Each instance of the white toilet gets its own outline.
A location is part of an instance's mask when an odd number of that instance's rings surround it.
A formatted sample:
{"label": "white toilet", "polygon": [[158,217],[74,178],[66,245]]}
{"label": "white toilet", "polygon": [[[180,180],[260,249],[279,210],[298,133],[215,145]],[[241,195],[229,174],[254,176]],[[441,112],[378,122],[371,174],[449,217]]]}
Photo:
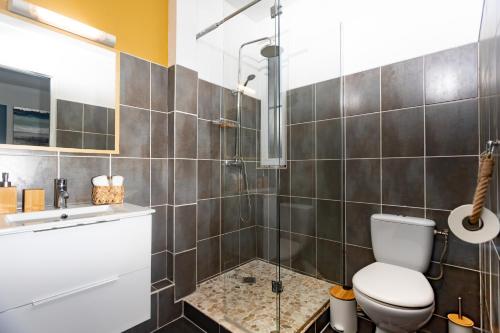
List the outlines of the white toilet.
{"label": "white toilet", "polygon": [[403,333],[414,332],[425,324],[431,317],[434,310],[434,294],[430,284],[423,274],[427,269],[430,263],[433,245],[435,222],[427,219],[383,214],[376,214],[371,216],[371,236],[373,249],[376,262],[365,267],[357,272],[353,277],[353,289],[357,302],[363,310],[377,326],[376,333]]}

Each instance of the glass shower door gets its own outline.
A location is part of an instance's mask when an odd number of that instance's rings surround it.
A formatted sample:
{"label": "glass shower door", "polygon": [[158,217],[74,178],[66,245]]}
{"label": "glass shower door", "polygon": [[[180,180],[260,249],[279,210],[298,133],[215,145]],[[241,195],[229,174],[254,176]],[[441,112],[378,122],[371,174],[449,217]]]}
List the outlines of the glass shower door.
{"label": "glass shower door", "polygon": [[[222,121],[226,124],[221,131],[223,158],[221,169],[222,190],[221,215],[221,257],[224,274],[224,313],[228,328],[245,332],[269,332],[278,330],[279,324],[279,239],[276,235],[279,230],[279,209],[277,205],[278,185],[277,168],[284,159],[279,157],[282,151],[280,134],[269,130],[279,123],[284,124],[279,91],[280,70],[279,33],[279,14],[280,2],[273,0],[261,0],[225,22],[222,28],[223,54],[223,68],[222,77],[224,89],[222,100]],[[253,1],[238,1],[228,0],[223,3],[224,18]]]}

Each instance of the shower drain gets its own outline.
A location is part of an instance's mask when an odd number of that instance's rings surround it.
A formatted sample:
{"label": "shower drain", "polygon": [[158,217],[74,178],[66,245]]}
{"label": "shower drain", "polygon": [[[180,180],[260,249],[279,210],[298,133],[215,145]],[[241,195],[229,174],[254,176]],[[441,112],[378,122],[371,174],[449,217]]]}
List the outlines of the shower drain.
{"label": "shower drain", "polygon": [[256,282],[256,278],[254,277],[249,276],[251,277],[243,277],[243,283],[250,284],[255,284]]}

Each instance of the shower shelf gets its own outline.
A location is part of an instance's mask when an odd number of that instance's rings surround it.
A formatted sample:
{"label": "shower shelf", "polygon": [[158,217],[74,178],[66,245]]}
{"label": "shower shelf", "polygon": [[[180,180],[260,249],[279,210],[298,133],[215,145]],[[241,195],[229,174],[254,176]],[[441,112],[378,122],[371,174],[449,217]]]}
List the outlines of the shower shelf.
{"label": "shower shelf", "polygon": [[216,125],[217,125],[222,128],[234,128],[238,127],[238,122],[228,119],[224,118],[220,118],[211,122]]}

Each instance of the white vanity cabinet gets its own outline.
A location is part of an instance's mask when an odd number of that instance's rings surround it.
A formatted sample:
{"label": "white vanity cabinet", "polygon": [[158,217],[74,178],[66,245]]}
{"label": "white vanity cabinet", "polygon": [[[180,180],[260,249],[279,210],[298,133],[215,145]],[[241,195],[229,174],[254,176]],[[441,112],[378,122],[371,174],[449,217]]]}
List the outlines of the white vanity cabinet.
{"label": "white vanity cabinet", "polygon": [[104,221],[64,224],[44,228],[39,226],[35,229],[5,234],[0,233],[0,333],[119,333],[150,318],[151,232],[151,212],[144,215],[114,219],[111,213]]}

